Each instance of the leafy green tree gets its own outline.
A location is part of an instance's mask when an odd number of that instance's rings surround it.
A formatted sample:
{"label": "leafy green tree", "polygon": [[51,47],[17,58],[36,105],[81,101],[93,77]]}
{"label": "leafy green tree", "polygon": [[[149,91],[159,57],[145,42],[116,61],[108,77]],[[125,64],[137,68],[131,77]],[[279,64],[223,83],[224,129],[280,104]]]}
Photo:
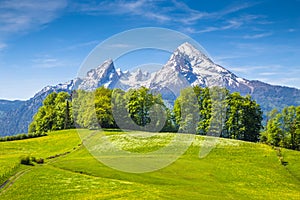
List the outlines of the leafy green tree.
{"label": "leafy green tree", "polygon": [[186,132],[195,133],[204,135],[217,136],[250,141],[258,141],[259,139],[260,131],[262,127],[261,123],[262,119],[262,112],[259,105],[249,96],[243,97],[237,92],[230,94],[228,90],[224,88],[215,87],[209,88],[201,88],[197,85],[196,87],[183,89],[175,102],[173,111],[175,116],[175,120],[179,127],[179,131]]}
{"label": "leafy green tree", "polygon": [[194,93],[194,89],[190,87],[182,90],[181,89],[180,96],[175,100],[174,107],[173,112],[174,112],[176,124],[178,125],[179,129],[177,129],[181,132],[190,133],[197,133],[197,129],[199,121],[199,112],[200,110],[197,97]]}
{"label": "leafy green tree", "polygon": [[85,91],[81,90],[79,90],[74,93],[73,101],[73,110],[74,120],[77,127],[93,129],[95,129],[99,128],[98,120],[96,114],[94,93],[92,92]]}
{"label": "leafy green tree", "polygon": [[69,100],[66,100],[65,116],[64,125],[64,129],[67,129],[72,128],[73,124],[72,120],[70,106]]}
{"label": "leafy green tree", "polygon": [[234,139],[238,139],[242,140],[255,142],[259,140],[260,132],[262,128],[262,112],[260,107],[248,94],[246,97],[242,97],[239,93],[236,92],[231,94],[229,98],[227,114],[226,127],[229,137]]}
{"label": "leafy green tree", "polygon": [[295,106],[291,106],[289,107],[285,107],[280,114],[276,110],[272,111],[272,115],[268,121],[266,129],[262,134],[263,142],[265,142],[271,145],[287,148],[296,150],[300,150],[300,106],[296,107]]}
{"label": "leafy green tree", "polygon": [[109,128],[116,127],[114,119],[112,112],[112,97],[111,99],[112,94],[112,90],[109,89],[104,87],[99,87],[101,88],[97,88],[94,93],[95,94],[94,101],[96,114],[98,121],[99,125],[103,128]]}
{"label": "leafy green tree", "polygon": [[209,126],[206,135],[212,136],[223,137],[229,137],[226,135],[227,131],[225,131],[225,124],[227,117],[226,119],[227,104],[229,95],[229,91],[225,88],[215,87],[213,87],[209,89],[210,94],[211,108],[211,114]]}
{"label": "leafy green tree", "polygon": [[130,129],[130,123],[131,119],[129,113],[127,109],[127,97],[126,92],[120,89],[114,89],[112,92],[112,114],[116,124],[117,127],[118,125],[118,128],[125,129]]}
{"label": "leafy green tree", "polygon": [[201,134],[202,135],[206,135],[208,131],[210,125],[211,119],[211,112],[212,102],[210,96],[210,89],[208,88],[202,88],[198,86],[195,86],[193,89],[195,95],[196,95],[198,107],[199,109],[199,120],[197,128],[197,132]]}
{"label": "leafy green tree", "polygon": [[70,102],[70,96],[67,92],[62,92],[58,93],[54,92],[47,96],[43,102],[43,106],[39,108],[38,112],[35,115],[32,122],[29,126],[29,132],[40,133],[44,133],[50,131],[56,130],[60,130],[65,128],[69,128],[73,127],[73,121],[72,114],[70,110],[72,106]]}
{"label": "leafy green tree", "polygon": [[[144,87],[142,87],[138,89],[132,89],[127,92],[125,96],[126,101],[126,105],[127,111],[130,117],[134,122],[137,126],[143,127],[151,123],[151,120],[153,120],[151,124],[156,123],[157,127],[162,126],[160,125],[165,124],[165,119],[167,118],[163,118],[162,115],[166,115],[166,113],[162,113],[166,109],[163,102],[161,95],[155,95],[151,93],[149,89]],[[159,114],[160,112],[161,116]]]}

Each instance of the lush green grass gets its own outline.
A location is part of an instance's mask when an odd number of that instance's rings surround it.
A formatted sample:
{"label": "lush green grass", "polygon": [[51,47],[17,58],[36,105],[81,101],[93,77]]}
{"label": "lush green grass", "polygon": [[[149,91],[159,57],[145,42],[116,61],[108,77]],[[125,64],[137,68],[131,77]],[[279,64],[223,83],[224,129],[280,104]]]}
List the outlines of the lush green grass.
{"label": "lush green grass", "polygon": [[7,175],[11,175],[12,172],[16,172],[19,166],[21,157],[24,156],[30,156],[38,158],[46,158],[57,154],[61,154],[65,152],[70,151],[75,147],[77,147],[81,142],[80,138],[77,135],[77,130],[72,130],[70,131],[60,131],[51,133],[47,136],[36,138],[21,140],[5,142],[0,142],[0,182],[2,177],[6,177]]}
{"label": "lush green grass", "polygon": [[[110,168],[98,161],[83,146],[79,146],[80,138],[85,138],[94,131],[80,130],[78,135],[75,130],[54,132],[45,137],[19,141],[0,143],[0,158],[1,170],[8,170],[18,163],[20,156],[24,154],[44,158],[66,152],[71,153],[52,159],[46,160],[46,164],[27,167],[22,166],[19,171],[27,169],[26,173],[16,178],[15,182],[9,187],[2,189],[0,199],[123,199],[300,199],[300,152],[286,150],[282,150],[282,154],[288,165],[283,167],[277,155],[277,151],[270,147],[265,145],[232,140],[219,139],[217,145],[208,156],[202,159],[198,157],[204,138],[198,135],[187,151],[176,161],[167,167],[153,172],[136,174],[121,172]],[[126,151],[145,153],[164,147],[174,138],[174,134],[155,134],[149,137],[138,137],[140,133],[135,137],[113,130],[104,132],[108,135],[109,140]],[[182,135],[183,140],[187,135]]]}

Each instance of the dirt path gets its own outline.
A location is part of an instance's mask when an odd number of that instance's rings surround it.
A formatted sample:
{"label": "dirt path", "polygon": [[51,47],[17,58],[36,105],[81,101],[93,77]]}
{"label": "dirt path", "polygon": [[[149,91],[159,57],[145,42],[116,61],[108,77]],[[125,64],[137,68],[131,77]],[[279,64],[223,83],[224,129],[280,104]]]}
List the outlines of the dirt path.
{"label": "dirt path", "polygon": [[28,168],[30,169],[27,169],[20,171],[11,177],[0,186],[0,190],[3,190],[0,192],[0,196],[3,193],[13,185],[15,181],[16,181],[25,174],[32,170],[32,168]]}

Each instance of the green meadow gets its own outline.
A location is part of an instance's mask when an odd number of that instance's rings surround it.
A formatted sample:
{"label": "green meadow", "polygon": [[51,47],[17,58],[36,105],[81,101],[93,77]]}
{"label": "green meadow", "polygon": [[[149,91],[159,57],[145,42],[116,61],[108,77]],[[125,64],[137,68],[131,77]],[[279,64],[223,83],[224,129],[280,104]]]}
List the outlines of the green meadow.
{"label": "green meadow", "polygon": [[[1,182],[0,199],[223,199],[300,199],[300,152],[284,149],[275,148],[259,143],[252,143],[227,139],[218,139],[216,147],[205,157],[200,159],[198,155],[205,139],[203,136],[196,136],[192,143],[184,154],[167,167],[149,173],[127,173],[110,168],[93,157],[81,142],[81,138],[86,138],[92,134],[97,134],[97,131],[81,129],[81,130],[68,130],[51,132],[46,136],[16,141],[0,142],[0,178]],[[129,152],[144,153],[159,149],[169,144],[176,134],[166,133],[157,133],[150,137],[129,137],[126,133],[115,130],[106,130],[100,134],[106,134],[109,139],[120,148]],[[20,159],[25,156],[45,159],[44,164],[20,165]],[[187,137],[183,133],[180,137]]]}

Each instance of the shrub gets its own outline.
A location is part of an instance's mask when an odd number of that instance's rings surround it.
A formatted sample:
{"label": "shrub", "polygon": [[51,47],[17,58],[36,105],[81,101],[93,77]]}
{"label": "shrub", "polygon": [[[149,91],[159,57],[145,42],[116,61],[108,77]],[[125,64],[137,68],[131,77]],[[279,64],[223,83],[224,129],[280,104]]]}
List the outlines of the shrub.
{"label": "shrub", "polygon": [[35,162],[38,164],[43,164],[44,163],[44,159],[43,158],[39,158],[38,160],[37,158]]}
{"label": "shrub", "polygon": [[22,157],[21,160],[21,164],[26,165],[32,165],[32,164],[31,160],[29,156],[24,156],[26,157]]}

